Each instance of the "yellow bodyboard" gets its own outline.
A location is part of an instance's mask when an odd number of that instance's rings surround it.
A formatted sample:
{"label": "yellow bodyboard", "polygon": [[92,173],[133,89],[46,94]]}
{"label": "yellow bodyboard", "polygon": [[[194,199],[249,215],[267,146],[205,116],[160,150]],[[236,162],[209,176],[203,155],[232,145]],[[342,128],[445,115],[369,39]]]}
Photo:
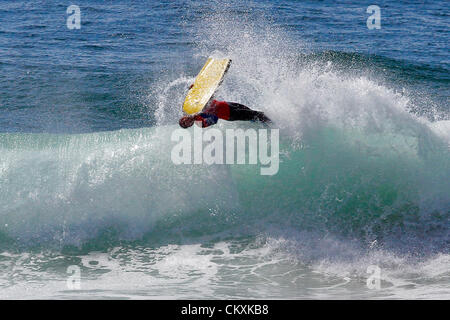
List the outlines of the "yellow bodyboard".
{"label": "yellow bodyboard", "polygon": [[193,87],[189,90],[183,105],[184,112],[191,114],[199,113],[209,101],[220,84],[231,62],[231,59],[224,59],[208,58],[205,64],[196,78]]}

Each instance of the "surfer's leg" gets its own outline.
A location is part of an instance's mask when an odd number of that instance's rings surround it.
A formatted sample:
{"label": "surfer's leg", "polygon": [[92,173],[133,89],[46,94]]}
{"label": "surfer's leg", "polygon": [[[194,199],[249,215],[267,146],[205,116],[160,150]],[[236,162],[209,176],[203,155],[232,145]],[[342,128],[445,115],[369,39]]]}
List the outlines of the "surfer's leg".
{"label": "surfer's leg", "polygon": [[262,112],[253,110],[241,104],[235,103],[228,103],[230,108],[230,116],[228,120],[231,121],[252,121],[271,122],[271,120]]}

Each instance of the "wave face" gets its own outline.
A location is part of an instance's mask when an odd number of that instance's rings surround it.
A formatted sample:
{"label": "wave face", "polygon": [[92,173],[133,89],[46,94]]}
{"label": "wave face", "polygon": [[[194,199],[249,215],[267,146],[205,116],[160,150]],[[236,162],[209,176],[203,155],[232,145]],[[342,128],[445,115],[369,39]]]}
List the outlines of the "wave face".
{"label": "wave face", "polygon": [[[203,208],[218,206],[225,211],[228,207],[226,201],[227,193],[232,194],[232,185],[224,167],[184,167],[173,165],[170,158],[170,141],[171,127],[156,128],[81,135],[2,135],[1,170],[2,191],[1,200],[2,211],[1,220],[3,234],[27,242],[60,243],[79,244],[94,237],[100,232],[110,228],[116,228],[120,239],[135,239],[152,229],[153,224],[164,218],[175,218],[181,214],[193,214]],[[224,196],[223,206],[218,194]],[[215,179],[217,188],[213,186]]]}

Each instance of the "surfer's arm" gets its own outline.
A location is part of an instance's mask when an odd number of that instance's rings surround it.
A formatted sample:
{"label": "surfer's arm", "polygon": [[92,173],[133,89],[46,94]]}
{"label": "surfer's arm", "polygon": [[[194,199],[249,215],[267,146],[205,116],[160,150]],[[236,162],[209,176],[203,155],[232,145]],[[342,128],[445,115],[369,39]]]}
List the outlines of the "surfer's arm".
{"label": "surfer's arm", "polygon": [[199,122],[200,121],[203,128],[216,124],[218,122],[218,118],[216,115],[204,113],[201,113],[195,116],[195,122]]}

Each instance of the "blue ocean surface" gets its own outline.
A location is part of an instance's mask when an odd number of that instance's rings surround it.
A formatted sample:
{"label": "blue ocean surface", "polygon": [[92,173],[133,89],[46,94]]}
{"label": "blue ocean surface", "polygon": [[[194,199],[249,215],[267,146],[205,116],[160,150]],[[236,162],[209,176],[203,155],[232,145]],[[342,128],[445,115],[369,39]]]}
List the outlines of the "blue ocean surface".
{"label": "blue ocean surface", "polygon": [[[449,1],[296,1],[292,0],[226,1],[64,1],[0,1],[0,299],[11,298],[145,298],[368,299],[407,298],[450,299],[450,55]],[[266,113],[280,131],[280,163],[277,175],[261,177],[258,165],[175,165],[170,158],[174,143],[170,138],[182,114],[181,107],[188,88],[209,56],[231,57],[233,62],[217,94],[217,99],[238,102]],[[368,28],[369,4],[380,8],[379,28]],[[70,3],[80,8],[80,28],[68,28],[73,11],[66,12]],[[219,121],[217,129],[259,127],[253,123]],[[381,271],[378,288],[367,284],[373,268]],[[79,286],[70,286],[74,274],[79,276]]]}

